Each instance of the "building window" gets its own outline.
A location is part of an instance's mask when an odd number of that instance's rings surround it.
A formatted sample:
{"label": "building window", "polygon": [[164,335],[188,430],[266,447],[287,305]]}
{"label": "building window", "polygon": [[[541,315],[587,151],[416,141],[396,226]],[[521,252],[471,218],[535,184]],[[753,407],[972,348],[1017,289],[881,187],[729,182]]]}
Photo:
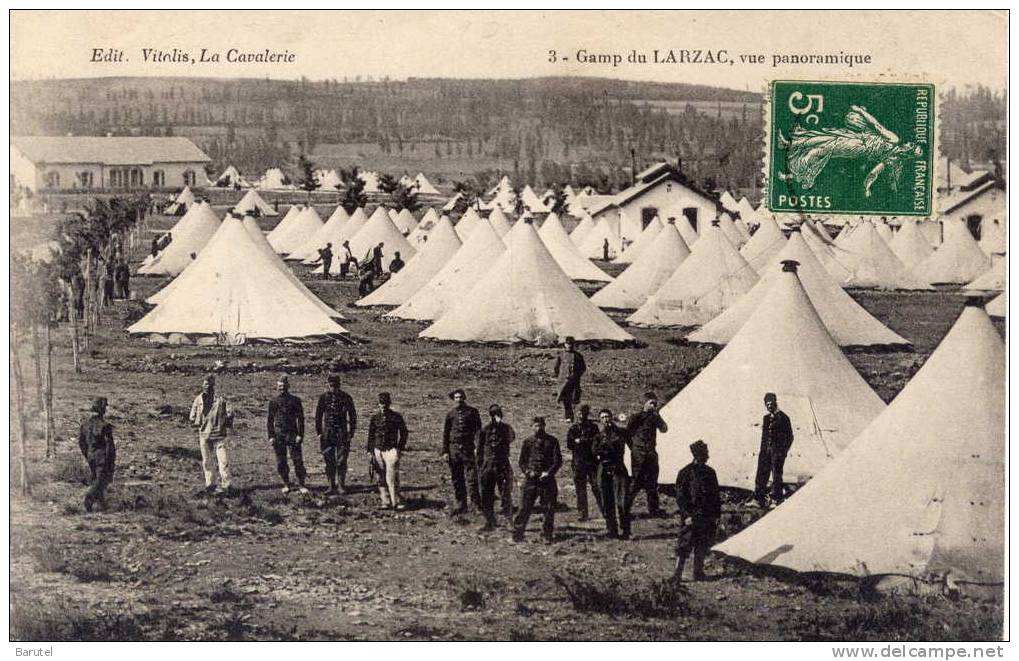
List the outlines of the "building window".
{"label": "building window", "polygon": [[981,232],[982,216],[978,214],[974,214],[966,217],[965,221],[966,225],[974,239],[978,241],[981,239]]}
{"label": "building window", "polygon": [[155,170],[152,174],[152,187],[165,187],[165,172],[161,170]]}
{"label": "building window", "polygon": [[658,214],[658,209],[654,207],[645,207],[641,209],[641,227],[643,231]]}
{"label": "building window", "polygon": [[82,171],[78,173],[77,178],[79,187],[84,188],[93,188],[93,175],[91,171]]}
{"label": "building window", "polygon": [[687,207],[682,210],[684,217],[688,220],[694,231],[699,233],[698,222],[698,209],[695,207]]}
{"label": "building window", "polygon": [[144,182],[143,179],[143,173],[139,168],[134,168],[129,171],[130,182],[130,186],[133,188],[142,186]]}
{"label": "building window", "polygon": [[109,186],[114,188],[122,186],[122,182],[121,171],[118,169],[111,169],[109,173]]}
{"label": "building window", "polygon": [[194,171],[189,169],[184,171],[183,176],[184,186],[195,186],[196,176]]}
{"label": "building window", "polygon": [[46,187],[56,189],[60,188],[60,177],[59,172],[55,171],[51,171],[46,174],[44,178]]}

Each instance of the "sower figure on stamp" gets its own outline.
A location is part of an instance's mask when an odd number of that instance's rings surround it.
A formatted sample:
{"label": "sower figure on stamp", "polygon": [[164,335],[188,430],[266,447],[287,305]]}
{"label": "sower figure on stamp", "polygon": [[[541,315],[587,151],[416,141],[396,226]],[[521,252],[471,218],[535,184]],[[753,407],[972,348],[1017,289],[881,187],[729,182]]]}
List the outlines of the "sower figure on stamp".
{"label": "sower figure on stamp", "polygon": [[610,538],[628,539],[631,533],[630,514],[626,506],[629,482],[624,460],[626,441],[625,432],[616,426],[613,420],[612,413],[609,409],[602,409],[599,413],[599,431],[592,445],[592,452],[597,462],[597,479],[600,495],[600,501],[608,532]]}
{"label": "sower figure on stamp", "polygon": [[631,511],[633,502],[638,492],[644,490],[647,495],[648,509],[650,516],[664,516],[665,512],[660,508],[658,494],[659,462],[657,451],[657,432],[668,432],[668,426],[659,414],[657,398],[653,391],[644,393],[644,404],[641,411],[631,416],[627,423],[627,436],[631,451],[631,463],[632,483],[626,506],[627,511]]}
{"label": "sower figure on stamp", "polygon": [[458,388],[448,394],[455,404],[447,414],[444,422],[442,456],[450,467],[457,507],[451,511],[451,515],[463,514],[468,510],[467,500],[469,488],[471,501],[480,510],[481,502],[478,481],[476,458],[476,447],[477,439],[482,427],[480,415],[477,409],[467,405],[465,392]]}
{"label": "sower figure on stamp", "polygon": [[523,476],[523,484],[521,505],[514,522],[513,541],[519,542],[523,540],[526,527],[536,501],[540,501],[540,508],[544,515],[542,532],[545,544],[551,544],[553,540],[555,511],[557,499],[557,491],[556,474],[562,464],[562,457],[558,440],[545,432],[545,420],[541,417],[534,417],[532,425],[533,434],[523,442],[519,460],[519,467]]}
{"label": "sower figure on stamp", "polygon": [[350,395],[341,389],[341,377],[337,374],[331,374],[328,378],[329,390],[321,395],[318,400],[315,413],[315,424],[329,484],[328,494],[334,494],[346,491],[346,478],[351,439],[355,433],[357,425],[357,415],[354,403]]}
{"label": "sower figure on stamp", "polygon": [[84,508],[91,513],[94,504],[98,503],[105,508],[105,490],[113,481],[115,465],[116,450],[113,438],[113,427],[104,419],[107,408],[107,397],[97,397],[91,404],[89,417],[80,424],[78,440],[79,447],[88,464],[90,476],[89,488],[84,497]]}
{"label": "sower figure on stamp", "polygon": [[575,342],[573,336],[567,336],[564,340],[564,349],[556,358],[554,373],[558,380],[557,391],[557,401],[563,405],[565,421],[572,424],[574,416],[574,406],[581,400],[581,379],[586,371],[586,364],[584,358],[575,348]]}
{"label": "sower figure on stamp", "polygon": [[287,375],[282,375],[276,383],[277,396],[270,400],[268,405],[267,426],[268,437],[275,455],[278,472],[284,484],[281,491],[288,494],[292,488],[289,472],[288,453],[294,465],[294,471],[297,478],[299,490],[302,494],[307,494],[308,490],[305,484],[306,472],[303,460],[302,444],[304,433],[304,414],[301,400],[289,392],[289,381]]}
{"label": "sower figure on stamp", "polygon": [[399,464],[400,458],[405,449],[409,433],[402,415],[391,409],[392,400],[389,392],[379,392],[378,397],[378,411],[370,418],[367,443],[367,450],[374,464],[377,476],[382,509],[392,508],[402,512],[406,507],[399,494]]}
{"label": "sower figure on stamp", "polygon": [[755,483],[755,503],[762,508],[766,506],[766,498],[769,476],[771,479],[771,493],[772,507],[776,506],[784,500],[783,470],[786,457],[794,439],[791,422],[787,415],[779,409],[776,394],[768,392],[764,397],[764,403],[768,413],[762,418],[762,434]]}
{"label": "sower figure on stamp", "polygon": [[682,580],[683,569],[689,554],[693,551],[693,580],[699,581],[704,579],[704,559],[713,541],[721,511],[720,493],[716,473],[706,463],[709,457],[708,447],[703,441],[699,440],[689,446],[694,460],[678,472],[676,484],[676,498],[681,521],[677,541],[674,579]]}
{"label": "sower figure on stamp", "polygon": [[[205,488],[205,493],[219,493],[230,492],[231,486],[227,442],[227,431],[233,424],[233,415],[229,410],[228,404],[225,398],[216,394],[216,381],[214,375],[204,376],[202,390],[196,397],[190,411],[189,420],[198,430],[198,440],[201,453]],[[214,486],[214,462],[218,463],[220,478],[219,488]]]}
{"label": "sower figure on stamp", "polygon": [[590,487],[600,511],[602,509],[602,501],[597,476],[598,463],[593,453],[593,444],[599,432],[599,426],[589,418],[590,408],[586,403],[579,406],[579,420],[568,429],[566,440],[567,447],[571,452],[571,464],[576,495],[579,521],[587,521],[589,517],[587,491]]}
{"label": "sower figure on stamp", "polygon": [[499,488],[502,514],[507,517],[512,517],[512,483],[513,477],[510,456],[510,447],[515,438],[515,433],[512,427],[503,421],[503,412],[499,404],[492,404],[489,408],[490,422],[481,431],[477,460],[478,465],[481,495],[481,508],[485,517],[485,523],[481,530],[489,531],[498,526],[494,511],[495,491]]}

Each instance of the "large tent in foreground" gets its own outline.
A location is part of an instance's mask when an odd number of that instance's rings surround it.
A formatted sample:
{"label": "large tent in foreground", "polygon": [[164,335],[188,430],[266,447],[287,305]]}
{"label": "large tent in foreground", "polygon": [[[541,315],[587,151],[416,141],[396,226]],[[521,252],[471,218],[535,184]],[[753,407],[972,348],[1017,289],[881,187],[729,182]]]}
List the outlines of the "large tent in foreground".
{"label": "large tent in foreground", "polygon": [[792,263],[786,263],[780,276],[768,290],[768,294],[728,345],[660,411],[670,429],[658,438],[661,482],[672,483],[679,469],[690,461],[689,445],[700,438],[710,446],[711,461],[721,485],[753,490],[760,443],[764,393],[776,393],[780,407],[791,419],[795,440],[785,462],[785,482],[802,482],[816,474],[854,438],[886,406],[851,365],[824,326],[801,283]]}
{"label": "large tent in foreground", "polygon": [[862,431],[843,453],[785,503],[748,528],[714,548],[720,552],[755,563],[773,565],[802,572],[827,572],[870,579],[886,589],[913,588],[915,580],[964,590],[1002,584],[1004,577],[1005,470],[1005,347],[987,314],[974,302],[966,307],[940,345],[895,400]]}
{"label": "large tent in foreground", "polygon": [[185,214],[169,231],[173,241],[153,258],[149,259],[138,269],[139,273],[147,275],[168,275],[175,276],[182,272],[192,261],[192,254],[198,254],[219,228],[220,220],[207,202],[203,201],[191,206]]}
{"label": "large tent in foreground", "polygon": [[784,275],[780,267],[783,261],[792,260],[799,263],[798,273],[799,279],[811,302],[828,331],[839,346],[910,346],[909,341],[892,331],[875,318],[846,293],[821,264],[807,245],[800,231],[794,230],[787,241],[783,240],[784,246],[763,271],[762,279],[746,294],[724,312],[688,336],[690,342],[724,344],[730,341],[768,295],[769,291]]}
{"label": "large tent in foreground", "polygon": [[420,333],[419,337],[437,340],[486,343],[532,343],[540,345],[556,345],[569,335],[580,341],[634,342],[633,338],[593,304],[561,269],[530,222],[520,220],[506,237],[507,249],[463,299],[449,310],[435,323]]}
{"label": "large tent in foreground", "polygon": [[175,288],[160,304],[127,330],[131,333],[154,341],[171,343],[238,344],[260,341],[292,342],[296,343],[326,341],[339,337],[348,332],[297,289],[256,243],[239,218],[228,216],[193,264],[174,281]]}

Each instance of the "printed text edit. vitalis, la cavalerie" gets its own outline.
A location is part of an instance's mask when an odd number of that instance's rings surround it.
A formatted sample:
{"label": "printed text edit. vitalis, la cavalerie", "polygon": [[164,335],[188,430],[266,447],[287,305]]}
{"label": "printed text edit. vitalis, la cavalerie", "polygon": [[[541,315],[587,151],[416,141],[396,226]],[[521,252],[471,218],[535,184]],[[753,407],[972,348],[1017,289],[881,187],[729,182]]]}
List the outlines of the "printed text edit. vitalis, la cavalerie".
{"label": "printed text edit. vitalis, la cavalerie", "polygon": [[259,50],[245,50],[234,48],[223,50],[203,48],[192,50],[176,48],[167,49],[157,48],[142,48],[135,55],[125,50],[107,47],[91,49],[89,61],[95,63],[124,63],[136,58],[155,64],[179,64],[186,65],[232,63],[242,64],[255,63],[296,63],[297,54],[288,50],[272,50],[267,48]]}

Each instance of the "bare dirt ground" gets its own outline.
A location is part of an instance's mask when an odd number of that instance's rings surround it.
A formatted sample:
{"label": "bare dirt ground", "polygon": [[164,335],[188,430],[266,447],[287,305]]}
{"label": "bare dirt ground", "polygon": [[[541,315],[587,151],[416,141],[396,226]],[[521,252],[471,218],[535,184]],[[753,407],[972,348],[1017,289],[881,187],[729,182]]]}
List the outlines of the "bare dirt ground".
{"label": "bare dirt ground", "polygon": [[[578,523],[568,461],[559,475],[561,507],[553,546],[539,543],[540,519],[531,519],[526,543],[511,544],[508,527],[480,535],[481,515],[447,516],[453,492],[440,454],[441,424],[452,387],[463,386],[475,407],[500,402],[521,440],[533,414],[548,415],[551,433],[564,440],[566,427],[553,403],[552,351],[520,347],[470,347],[419,342],[417,324],[380,322],[379,311],[346,307],[356,294],[354,283],[312,280],[301,270],[311,289],[350,318],[346,325],[360,343],[298,347],[167,347],[129,338],[123,328],[144,313],[143,299],[165,280],[133,278],[139,300],[118,303],[106,317],[82,375],[72,373],[69,330],[58,330],[55,363],[56,458],[44,459],[41,430],[32,417],[31,496],[11,499],[11,637],[20,640],[184,639],[649,640],[885,640],[990,639],[1002,636],[1002,607],[995,601],[867,594],[850,582],[778,580],[715,557],[708,562],[709,581],[676,588],[665,580],[671,572],[676,519],[636,518],[632,541],[606,540],[601,520]],[[262,416],[277,375],[286,372],[309,417],[330,368],[340,369],[363,419],[351,456],[352,494],[326,499],[323,464],[313,435],[304,446],[314,492],[309,496],[281,495]],[[645,347],[586,351],[589,369],[584,398],[594,406],[631,411],[648,387],[666,401],[705,366],[716,350],[681,345],[675,332],[632,329]],[[858,293],[861,303],[916,346],[915,352],[851,354],[851,360],[885,400],[890,400],[922,364],[962,309],[962,295],[941,293]],[[231,498],[199,497],[202,482],[196,437],[184,420],[203,375],[219,362],[218,386],[238,413],[229,453],[239,494]],[[399,513],[377,510],[377,493],[367,485],[364,430],[378,391],[390,390],[412,433],[401,471],[410,509]],[[82,506],[84,468],[75,443],[77,426],[92,396],[107,395],[118,448],[117,474],[106,512],[86,514]],[[754,515],[730,501],[722,520],[729,535],[750,522]],[[634,512],[647,511],[641,496]]]}

